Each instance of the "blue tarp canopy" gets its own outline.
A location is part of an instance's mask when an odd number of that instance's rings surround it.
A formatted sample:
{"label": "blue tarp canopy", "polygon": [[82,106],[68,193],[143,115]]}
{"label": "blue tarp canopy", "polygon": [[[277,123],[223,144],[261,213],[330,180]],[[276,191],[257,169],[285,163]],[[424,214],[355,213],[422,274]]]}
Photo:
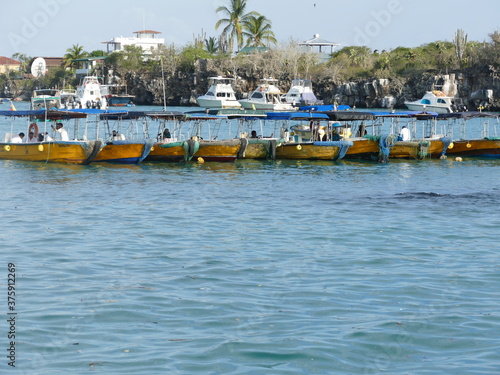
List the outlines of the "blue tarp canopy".
{"label": "blue tarp canopy", "polygon": [[38,116],[46,114],[44,109],[41,110],[30,110],[10,111],[12,110],[4,111],[0,111],[0,115],[7,116],[19,117],[28,116]]}

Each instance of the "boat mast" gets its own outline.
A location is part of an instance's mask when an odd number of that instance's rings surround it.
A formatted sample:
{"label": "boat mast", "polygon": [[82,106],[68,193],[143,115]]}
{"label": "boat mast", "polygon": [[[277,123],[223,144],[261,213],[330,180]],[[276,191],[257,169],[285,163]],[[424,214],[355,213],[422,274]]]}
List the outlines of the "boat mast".
{"label": "boat mast", "polygon": [[163,109],[165,113],[166,111],[166,94],[165,81],[164,77],[163,60],[161,56],[160,55],[161,67],[162,74],[163,92],[163,104],[164,108]]}

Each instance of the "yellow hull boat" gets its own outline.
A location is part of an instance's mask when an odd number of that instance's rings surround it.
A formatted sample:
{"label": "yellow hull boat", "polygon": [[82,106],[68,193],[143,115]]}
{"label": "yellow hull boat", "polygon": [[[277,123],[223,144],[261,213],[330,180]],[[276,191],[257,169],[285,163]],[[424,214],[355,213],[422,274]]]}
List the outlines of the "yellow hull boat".
{"label": "yellow hull boat", "polygon": [[0,143],[0,159],[45,162],[51,162],[73,164],[82,164],[87,165],[94,161],[95,158],[102,146],[102,141],[72,141],[68,142],[62,141],[56,141],[52,142],[16,143]]}

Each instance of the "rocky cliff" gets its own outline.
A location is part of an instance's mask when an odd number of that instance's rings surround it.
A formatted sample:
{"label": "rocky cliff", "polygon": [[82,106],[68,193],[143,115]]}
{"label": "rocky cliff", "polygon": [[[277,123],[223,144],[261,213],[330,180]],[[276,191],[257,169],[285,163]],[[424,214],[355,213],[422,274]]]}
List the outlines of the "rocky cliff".
{"label": "rocky cliff", "polygon": [[[475,110],[481,106],[486,110],[495,111],[500,111],[500,81],[499,70],[491,66],[487,66],[479,68],[473,68],[458,72],[443,74],[425,73],[417,77],[403,78],[362,80],[347,82],[338,82],[328,76],[313,81],[315,94],[329,104],[335,103],[348,105],[359,108],[388,108],[405,109],[404,100],[415,100],[422,97],[428,89],[440,89],[449,95],[461,99],[464,105],[470,110]],[[196,105],[196,97],[203,94],[207,90],[208,84],[208,77],[223,74],[209,62],[198,63],[196,71],[190,74],[180,73],[170,76],[166,80],[165,93],[167,105]],[[163,105],[163,87],[161,78],[134,74],[130,74],[127,78],[128,87],[132,94],[136,95],[136,104]],[[254,73],[239,70],[236,88],[237,96],[243,97],[253,90],[258,83],[259,78]],[[286,90],[290,85],[292,79],[281,79],[281,89]]]}

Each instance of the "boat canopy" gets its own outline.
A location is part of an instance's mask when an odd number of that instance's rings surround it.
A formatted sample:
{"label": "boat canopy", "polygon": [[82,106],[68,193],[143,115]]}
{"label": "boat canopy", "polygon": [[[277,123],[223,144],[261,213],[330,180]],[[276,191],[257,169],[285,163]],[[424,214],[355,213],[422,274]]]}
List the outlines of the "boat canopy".
{"label": "boat canopy", "polygon": [[12,110],[4,111],[0,111],[0,115],[4,116],[15,117],[20,117],[33,116],[44,115],[45,113],[45,109],[40,109],[42,110],[22,110],[10,111]]}
{"label": "boat canopy", "polygon": [[487,112],[482,112],[473,111],[469,112],[457,112],[442,114],[438,114],[436,118],[441,119],[458,118],[467,120],[477,118],[494,118],[499,117],[499,114]]}
{"label": "boat canopy", "polygon": [[326,111],[321,113],[326,114],[330,120],[337,121],[346,121],[367,120],[371,120],[375,119],[375,115],[371,112],[340,111]]}
{"label": "boat canopy", "polygon": [[330,118],[325,114],[314,112],[268,112],[266,119],[271,120],[309,120],[313,119],[320,120],[322,119],[327,120]]}
{"label": "boat canopy", "polygon": [[300,112],[301,111],[335,111],[333,110],[343,111],[351,109],[352,108],[348,105],[336,105],[338,106],[332,105],[314,105],[310,106],[303,106],[299,107]]}
{"label": "boat canopy", "polygon": [[434,112],[418,111],[405,111],[401,112],[373,112],[376,118],[413,118],[419,120],[428,120],[437,118],[438,113]]}

